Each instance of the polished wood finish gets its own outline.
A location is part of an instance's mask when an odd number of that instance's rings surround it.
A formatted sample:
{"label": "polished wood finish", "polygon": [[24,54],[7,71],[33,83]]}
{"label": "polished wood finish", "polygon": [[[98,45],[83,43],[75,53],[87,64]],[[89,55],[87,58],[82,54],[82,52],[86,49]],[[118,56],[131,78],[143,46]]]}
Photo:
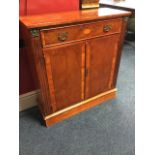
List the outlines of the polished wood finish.
{"label": "polished wood finish", "polygon": [[59,110],[67,107],[71,105],[79,102],[83,100],[84,98],[84,80],[85,76],[84,72],[85,66],[85,43],[83,42],[77,42],[79,43],[74,43],[50,48],[44,49],[44,54],[45,58],[46,66],[48,81],[50,92],[50,94],[55,94],[54,97],[54,103],[53,103],[55,106],[54,111],[58,111]]}
{"label": "polished wood finish", "polygon": [[119,38],[118,48],[116,60],[115,69],[114,77],[113,82],[113,87],[115,87],[117,82],[117,78],[119,69],[120,62],[122,51],[124,41],[125,37],[126,30],[127,28],[128,18],[125,18],[122,24],[121,29],[120,40]]}
{"label": "polished wood finish", "polygon": [[40,100],[41,99],[39,106],[42,111],[43,116],[44,115],[47,115],[53,112],[54,108],[54,105],[51,103],[55,103],[54,102],[49,92],[49,88],[48,84],[46,71],[45,66],[45,59],[44,61],[43,56],[40,42],[40,38],[36,37],[32,37],[34,38],[31,38],[31,51],[33,52],[34,62],[35,60],[37,74],[38,76],[39,86],[41,90],[41,96]]}
{"label": "polished wood finish", "polygon": [[88,41],[87,40],[86,52],[87,50],[86,61],[86,67],[88,71],[86,79],[86,98],[89,98],[101,93],[109,90],[113,88],[113,80],[116,60],[118,48],[118,43],[120,36],[119,34],[115,35],[110,35],[106,37],[103,37],[92,39]]}
{"label": "polished wood finish", "polygon": [[123,17],[130,16],[132,12],[120,10],[107,8],[100,8],[98,9],[85,10],[77,11],[71,11],[59,13],[45,14],[41,15],[29,16],[20,16],[20,20],[26,27],[30,29],[35,28],[52,27],[56,27],[60,25],[66,25],[76,23],[85,23],[90,21],[108,19]]}
{"label": "polished wood finish", "polygon": [[[41,30],[42,43],[44,47],[52,46],[52,45],[65,43],[68,42],[79,40],[82,40],[95,37],[98,36],[102,36],[116,33],[120,33],[121,31],[122,19],[120,18],[121,19],[106,20],[97,22],[93,22],[85,24],[82,24],[71,26],[62,27],[58,28]],[[60,34],[63,37],[62,35],[64,35],[66,34],[65,38],[62,38],[65,40],[61,40],[60,38]],[[111,28],[109,31],[104,29],[107,27],[105,26],[110,26]]]}
{"label": "polished wood finish", "polygon": [[[57,16],[53,19],[48,19],[49,22],[46,21],[49,17],[48,15],[41,18],[37,16],[35,17],[20,17],[21,26],[25,29],[27,46],[28,46],[35,65],[41,93],[41,98],[39,106],[47,127],[48,126],[65,119],[71,116],[90,108],[116,96],[116,84],[117,76],[121,54],[121,50],[122,42],[124,37],[127,20],[127,17],[132,13],[128,12],[123,12],[118,10],[107,13],[112,9],[104,9],[98,10],[94,9],[94,10],[74,12],[72,17],[76,18],[77,13],[79,18],[75,20],[71,19],[66,19],[67,22],[56,19],[62,17],[64,13],[55,15]],[[95,20],[96,13],[97,13],[101,12]],[[71,16],[71,12],[66,13]],[[41,24],[40,21],[44,21]]]}

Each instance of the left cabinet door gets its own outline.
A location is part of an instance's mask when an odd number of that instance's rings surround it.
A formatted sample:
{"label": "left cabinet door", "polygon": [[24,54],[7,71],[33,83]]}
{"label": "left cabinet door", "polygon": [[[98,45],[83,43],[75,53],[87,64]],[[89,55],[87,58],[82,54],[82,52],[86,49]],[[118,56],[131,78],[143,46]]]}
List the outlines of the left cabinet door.
{"label": "left cabinet door", "polygon": [[57,111],[70,106],[83,100],[84,99],[84,95],[85,67],[85,42],[77,42],[79,43],[74,43],[62,45],[44,49],[43,51],[44,53],[46,69],[48,81],[49,86],[50,94],[54,101],[54,103],[52,103],[53,107],[53,111]]}

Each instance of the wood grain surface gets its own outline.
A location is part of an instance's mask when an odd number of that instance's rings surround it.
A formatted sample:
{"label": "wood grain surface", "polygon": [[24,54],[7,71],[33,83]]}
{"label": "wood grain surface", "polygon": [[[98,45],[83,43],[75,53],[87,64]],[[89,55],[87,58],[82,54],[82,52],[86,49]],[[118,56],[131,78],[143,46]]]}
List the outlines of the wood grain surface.
{"label": "wood grain surface", "polygon": [[97,9],[85,10],[75,11],[71,11],[59,13],[46,14],[30,16],[20,16],[20,21],[28,28],[39,28],[52,26],[65,25],[69,24],[86,22],[93,21],[104,19],[109,19],[123,17],[131,15],[131,12],[127,11],[114,9],[106,8],[101,8]]}

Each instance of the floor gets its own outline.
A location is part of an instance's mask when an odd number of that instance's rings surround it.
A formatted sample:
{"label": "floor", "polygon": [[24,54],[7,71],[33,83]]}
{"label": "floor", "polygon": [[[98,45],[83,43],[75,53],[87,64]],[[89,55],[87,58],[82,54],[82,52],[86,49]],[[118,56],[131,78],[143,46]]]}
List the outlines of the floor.
{"label": "floor", "polygon": [[19,136],[20,144],[20,155],[134,155],[135,153],[135,103],[135,86],[134,81],[135,67],[135,54],[133,46],[129,44],[125,44],[123,50],[117,85],[118,91],[118,95],[117,99],[112,100],[100,105],[64,121],[48,128],[44,127],[41,123],[41,118],[37,108],[34,108],[24,112],[20,112],[20,122],[19,126],[20,130],[20,138]]}

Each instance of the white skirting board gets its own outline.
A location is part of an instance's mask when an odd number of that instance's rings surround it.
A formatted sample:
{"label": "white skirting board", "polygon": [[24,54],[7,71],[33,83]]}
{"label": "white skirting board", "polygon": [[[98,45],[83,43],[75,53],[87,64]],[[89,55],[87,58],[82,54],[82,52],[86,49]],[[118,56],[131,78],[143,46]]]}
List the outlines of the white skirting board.
{"label": "white skirting board", "polygon": [[36,91],[32,91],[25,94],[19,96],[19,111],[21,111],[31,108],[35,106],[37,106],[38,102],[37,104],[37,99],[39,95],[39,90],[34,90]]}

